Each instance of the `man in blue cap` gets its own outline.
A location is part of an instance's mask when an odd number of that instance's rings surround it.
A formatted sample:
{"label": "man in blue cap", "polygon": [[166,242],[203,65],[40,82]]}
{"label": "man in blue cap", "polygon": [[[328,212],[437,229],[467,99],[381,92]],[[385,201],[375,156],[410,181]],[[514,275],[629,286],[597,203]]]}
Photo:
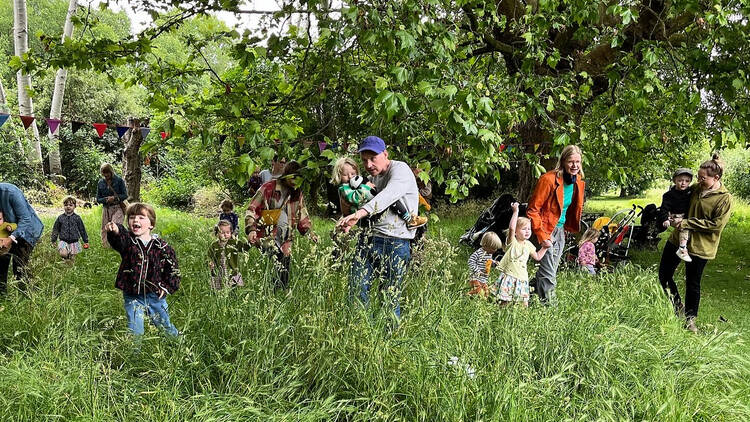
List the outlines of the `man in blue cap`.
{"label": "man in blue cap", "polygon": [[43,229],[43,224],[19,188],[11,183],[0,183],[0,227],[0,232],[8,233],[8,235],[0,235],[0,297],[6,293],[8,272],[12,260],[13,272],[14,276],[19,280],[19,289],[24,292],[28,260],[35,245],[41,236]]}
{"label": "man in blue cap", "polygon": [[409,166],[403,161],[389,160],[385,142],[377,136],[368,136],[361,142],[358,150],[366,170],[372,177],[377,193],[371,200],[354,213],[340,219],[337,226],[347,231],[361,219],[370,215],[371,221],[371,233],[360,236],[350,274],[350,297],[358,296],[365,306],[369,301],[369,292],[373,279],[382,275],[384,279],[379,288],[384,291],[386,299],[391,305],[396,318],[400,318],[400,309],[399,302],[402,282],[411,256],[410,240],[414,238],[415,232],[409,229],[405,220],[401,218],[391,209],[391,205],[403,198],[407,208],[411,213],[416,213],[418,208],[418,189],[415,177]]}

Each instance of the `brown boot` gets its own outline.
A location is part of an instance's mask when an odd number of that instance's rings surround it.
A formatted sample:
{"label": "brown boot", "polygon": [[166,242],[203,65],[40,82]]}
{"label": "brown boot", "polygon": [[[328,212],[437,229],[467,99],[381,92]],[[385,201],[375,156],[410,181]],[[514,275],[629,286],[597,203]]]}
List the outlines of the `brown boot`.
{"label": "brown boot", "polygon": [[690,331],[695,334],[699,333],[698,332],[698,329],[695,322],[695,317],[689,317],[686,319],[685,328],[689,331]]}

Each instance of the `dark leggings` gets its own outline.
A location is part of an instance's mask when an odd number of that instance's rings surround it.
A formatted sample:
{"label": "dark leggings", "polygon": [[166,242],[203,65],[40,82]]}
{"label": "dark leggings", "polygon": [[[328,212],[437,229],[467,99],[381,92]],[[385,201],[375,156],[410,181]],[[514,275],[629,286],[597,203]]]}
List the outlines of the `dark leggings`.
{"label": "dark leggings", "polygon": [[289,286],[289,272],[291,261],[291,256],[286,256],[281,252],[277,252],[272,258],[274,262],[275,275],[274,280],[274,289],[287,289]]}
{"label": "dark leggings", "polygon": [[15,278],[19,280],[18,286],[21,291],[25,291],[25,279],[27,275],[27,267],[30,255],[34,247],[22,238],[18,238],[12,245],[8,253],[4,255],[0,256],[0,295],[6,294],[7,285],[8,271],[12,260],[12,267]]}
{"label": "dark leggings", "polygon": [[[685,317],[697,317],[700,300],[700,284],[703,272],[708,260],[696,256],[691,254],[692,262],[685,262],[686,281],[685,302]],[[671,296],[675,309],[679,308],[682,302],[677,286],[674,280],[674,274],[677,268],[682,261],[676,254],[679,247],[667,241],[663,251],[659,267],[659,280],[664,291]]]}

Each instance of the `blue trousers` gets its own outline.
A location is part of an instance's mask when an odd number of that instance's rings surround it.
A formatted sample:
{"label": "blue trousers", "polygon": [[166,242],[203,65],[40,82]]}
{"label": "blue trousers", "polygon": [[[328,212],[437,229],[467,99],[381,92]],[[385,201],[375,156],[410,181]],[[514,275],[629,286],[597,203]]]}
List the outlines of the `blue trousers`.
{"label": "blue trousers", "polygon": [[168,312],[168,306],[165,297],[160,299],[158,293],[148,293],[144,295],[134,295],[124,294],[124,306],[127,317],[129,330],[136,335],[144,335],[144,317],[147,312],[153,325],[164,330],[169,335],[177,336],[178,332],[174,325],[171,323]]}
{"label": "blue trousers", "polygon": [[410,243],[409,239],[392,238],[360,235],[351,269],[350,278],[350,301],[357,297],[366,307],[369,303],[369,294],[373,281],[378,278],[382,279],[379,288],[384,294],[386,302],[391,306],[396,317],[400,317],[401,312],[399,304],[403,279],[411,256]]}

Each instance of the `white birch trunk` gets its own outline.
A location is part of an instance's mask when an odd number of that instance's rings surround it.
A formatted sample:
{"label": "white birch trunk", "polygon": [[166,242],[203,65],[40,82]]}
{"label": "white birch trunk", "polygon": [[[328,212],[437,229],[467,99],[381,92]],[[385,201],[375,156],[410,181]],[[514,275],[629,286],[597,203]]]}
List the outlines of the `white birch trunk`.
{"label": "white birch trunk", "polygon": [[[61,68],[57,71],[51,105],[50,118],[57,119],[61,119],[61,110],[64,96],[67,77],[67,69]],[[62,176],[62,171],[58,135],[50,133],[49,136],[50,142],[49,165],[50,174],[54,174]],[[72,17],[76,14],[78,2],[77,0],[70,0],[65,22],[62,38],[63,44],[66,38],[71,38],[73,31]]]}
{"label": "white birch trunk", "polygon": [[[27,13],[25,0],[13,0],[14,14],[14,45],[15,55],[21,57],[28,51],[28,36]],[[20,69],[17,74],[19,113],[23,115],[33,116],[33,103],[28,93],[27,88],[31,86],[31,78]],[[41,147],[39,139],[39,133],[35,120],[30,127],[33,134],[32,145],[29,154],[29,161],[34,165],[41,165]]]}
{"label": "white birch trunk", "polygon": [[[0,81],[0,110],[5,113],[9,113],[10,111],[7,105],[7,95],[1,80]],[[21,154],[25,153],[24,149],[23,144],[20,138],[16,138],[18,143],[18,148]]]}

